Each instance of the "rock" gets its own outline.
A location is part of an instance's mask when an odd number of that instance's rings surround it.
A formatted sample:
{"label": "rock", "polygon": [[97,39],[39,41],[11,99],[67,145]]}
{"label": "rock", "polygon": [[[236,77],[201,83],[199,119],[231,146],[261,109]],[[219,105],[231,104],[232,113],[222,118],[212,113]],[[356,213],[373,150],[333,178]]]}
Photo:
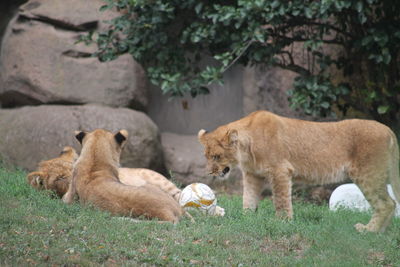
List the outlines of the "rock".
{"label": "rock", "polygon": [[[357,211],[368,211],[371,207],[370,205],[357,185],[353,184],[343,184],[335,189],[332,194],[329,201],[329,207],[332,211],[341,208],[349,209]],[[386,185],[390,196],[395,199],[391,185]],[[400,217],[400,206],[398,202],[395,211],[395,216]]]}
{"label": "rock", "polygon": [[0,1],[0,49],[1,47],[1,41],[4,34],[4,32],[10,20],[14,15],[18,9],[18,7],[23,3],[27,1],[25,0],[4,0]]}
{"label": "rock", "polygon": [[265,109],[274,113],[284,116],[302,118],[306,117],[302,113],[294,110],[289,107],[288,96],[287,91],[292,88],[293,79],[297,76],[294,72],[273,67],[248,67],[244,69],[243,88],[243,105],[244,115],[260,109]]}
{"label": "rock", "polygon": [[129,133],[128,143],[124,148],[121,158],[121,165],[127,167],[143,167],[162,171],[163,163],[161,145],[157,126],[143,113],[125,108],[113,108],[95,105],[69,106],[62,106],[44,105],[35,107],[27,107],[12,109],[0,109],[0,148],[0,159],[10,164],[29,170],[35,169],[40,161],[58,156],[63,146],[70,145],[80,151],[80,146],[74,135],[75,130],[91,131],[97,128],[102,128],[112,131],[126,129]]}
{"label": "rock", "polygon": [[181,135],[170,133],[162,133],[161,136],[163,150],[163,154],[167,171],[171,173],[172,180],[183,186],[198,182],[204,183],[210,186],[213,190],[222,191],[226,193],[239,193],[242,191],[241,180],[241,172],[237,169],[232,170],[229,179],[221,180],[207,175],[206,166],[206,160],[202,146],[197,139],[197,135]]}
{"label": "rock", "polygon": [[196,136],[181,135],[170,133],[161,133],[161,139],[166,169],[170,172],[173,179],[185,186],[196,182],[200,182],[208,184],[212,181],[212,177],[207,177],[205,168],[206,164],[206,160],[204,156],[203,149]]}
{"label": "rock", "polygon": [[127,54],[109,62],[101,62],[96,58],[90,56],[96,49],[95,45],[88,46],[82,43],[76,44],[80,36],[104,27],[102,22],[119,14],[115,12],[99,12],[99,7],[105,3],[100,0],[89,0],[85,1],[77,0],[66,1],[60,0],[32,0],[25,4],[10,23],[4,37],[0,53],[0,101],[3,107],[12,107],[26,105],[49,104],[74,104],[99,103],[114,107],[129,107],[140,110],[145,110],[148,104],[147,87],[147,81],[144,70]]}

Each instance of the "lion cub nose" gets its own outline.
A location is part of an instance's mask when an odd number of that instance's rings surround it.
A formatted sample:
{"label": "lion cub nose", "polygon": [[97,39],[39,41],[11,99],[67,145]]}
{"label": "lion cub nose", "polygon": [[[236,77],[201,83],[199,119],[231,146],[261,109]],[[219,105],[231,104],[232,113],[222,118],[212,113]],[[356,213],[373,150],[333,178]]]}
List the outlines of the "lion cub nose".
{"label": "lion cub nose", "polygon": [[222,172],[223,172],[224,175],[230,171],[230,168],[229,167],[225,167]]}

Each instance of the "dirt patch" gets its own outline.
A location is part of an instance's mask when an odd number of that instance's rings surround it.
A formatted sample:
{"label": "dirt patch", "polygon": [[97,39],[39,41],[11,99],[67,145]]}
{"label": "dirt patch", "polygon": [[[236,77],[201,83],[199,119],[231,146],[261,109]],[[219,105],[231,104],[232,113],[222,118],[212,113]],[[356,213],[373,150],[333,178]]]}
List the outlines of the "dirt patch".
{"label": "dirt patch", "polygon": [[279,256],[289,256],[294,254],[296,258],[302,258],[307,250],[311,246],[311,242],[305,238],[298,234],[296,234],[290,237],[283,237],[277,240],[271,239],[267,237],[264,242],[264,244],[260,246],[260,251],[270,254],[276,254]]}
{"label": "dirt patch", "polygon": [[394,266],[393,264],[389,263],[384,253],[379,251],[370,250],[368,253],[367,260],[368,264],[380,266],[390,267]]}

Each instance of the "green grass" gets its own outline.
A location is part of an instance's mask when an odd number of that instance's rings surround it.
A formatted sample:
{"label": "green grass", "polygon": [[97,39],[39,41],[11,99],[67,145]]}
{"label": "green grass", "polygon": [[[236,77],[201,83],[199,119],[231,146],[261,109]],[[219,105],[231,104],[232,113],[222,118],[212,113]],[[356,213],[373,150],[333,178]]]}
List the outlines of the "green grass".
{"label": "green grass", "polygon": [[109,266],[132,265],[163,265],[174,266],[178,265],[221,266],[248,266],[252,265],[271,266],[400,266],[400,219],[395,219],[384,234],[357,233],[353,227],[356,222],[368,222],[370,214],[346,211],[330,212],[327,207],[298,202],[294,203],[295,217],[293,221],[287,222],[275,218],[271,200],[264,200],[257,213],[243,212],[241,208],[241,198],[237,196],[219,196],[219,204],[226,209],[226,216],[221,218],[196,215],[195,225],[185,218],[177,225],[152,222],[134,223],[88,207],[82,207],[78,204],[68,206],[45,192],[38,192],[27,185],[24,172],[0,169],[0,266],[48,265],[83,266],[104,265]]}

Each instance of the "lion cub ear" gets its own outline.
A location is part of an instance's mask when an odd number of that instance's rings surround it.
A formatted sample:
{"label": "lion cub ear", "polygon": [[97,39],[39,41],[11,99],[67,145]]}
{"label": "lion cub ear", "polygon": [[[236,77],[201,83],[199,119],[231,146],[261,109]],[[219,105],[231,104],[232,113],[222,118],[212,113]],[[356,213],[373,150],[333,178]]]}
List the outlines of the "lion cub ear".
{"label": "lion cub ear", "polygon": [[61,152],[60,151],[60,156],[66,154],[71,153],[75,153],[75,152],[74,148],[73,148],[69,146],[65,146]]}
{"label": "lion cub ear", "polygon": [[121,130],[117,133],[114,136],[115,139],[118,144],[122,146],[126,141],[128,137],[128,133],[127,130],[123,130],[125,129]]}
{"label": "lion cub ear", "polygon": [[75,131],[75,136],[76,138],[79,142],[80,143],[82,144],[82,141],[84,137],[85,137],[87,133],[83,131]]}
{"label": "lion cub ear", "polygon": [[198,139],[202,144],[202,140],[203,141],[205,136],[204,136],[207,132],[206,130],[202,129],[198,132]]}
{"label": "lion cub ear", "polygon": [[44,187],[44,178],[45,174],[42,172],[35,171],[28,174],[27,177],[28,183],[32,185],[33,187],[38,188],[40,189]]}
{"label": "lion cub ear", "polygon": [[230,145],[236,145],[238,141],[238,131],[235,129],[231,129],[233,130],[228,130],[226,134],[227,142]]}

